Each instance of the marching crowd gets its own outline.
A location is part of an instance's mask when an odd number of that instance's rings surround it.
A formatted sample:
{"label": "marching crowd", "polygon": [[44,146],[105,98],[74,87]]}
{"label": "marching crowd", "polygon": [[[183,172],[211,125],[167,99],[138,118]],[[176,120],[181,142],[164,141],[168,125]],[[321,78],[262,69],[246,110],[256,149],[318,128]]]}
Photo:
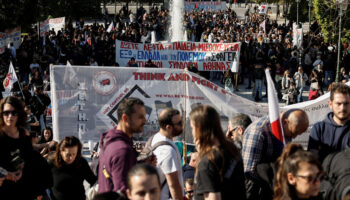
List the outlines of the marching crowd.
{"label": "marching crowd", "polygon": [[[146,120],[146,111],[144,103],[138,98],[126,98],[120,103],[116,112],[119,120],[117,127],[100,135],[99,147],[93,159],[97,162],[97,168],[90,168],[89,164],[82,156],[82,145],[78,138],[71,136],[64,137],[59,143],[52,140],[52,129],[45,127],[40,139],[27,128],[27,115],[24,102],[20,98],[12,96],[3,98],[0,104],[0,193],[1,199],[55,199],[59,200],[80,199],[132,199],[148,199],[152,200],[179,199],[267,199],[282,200],[286,199],[297,200],[306,199],[310,200],[333,199],[345,200],[350,198],[350,159],[349,148],[350,136],[349,132],[350,110],[350,87],[342,83],[333,84],[330,96],[329,105],[331,112],[322,120],[313,125],[310,133],[307,150],[291,140],[306,131],[309,125],[308,117],[305,111],[298,109],[291,109],[281,113],[282,140],[276,136],[268,116],[253,121],[245,114],[236,114],[230,118],[226,133],[222,129],[219,113],[210,105],[199,105],[190,112],[189,119],[196,151],[189,156],[189,163],[182,166],[181,162],[182,158],[173,140],[182,134],[184,121],[179,111],[173,108],[165,108],[158,115],[159,132],[149,138],[144,148],[137,152],[134,147],[133,136],[143,131]],[[91,188],[85,192],[84,181],[90,184]]]}
{"label": "marching crowd", "polygon": [[[183,118],[178,110],[171,108],[163,109],[158,115],[159,132],[152,136],[142,150],[136,151],[133,146],[133,135],[143,131],[146,120],[145,104],[138,98],[125,98],[117,108],[118,126],[101,134],[98,150],[93,158],[97,165],[93,171],[82,155],[82,145],[78,138],[71,136],[56,142],[52,138],[53,132],[46,122],[46,117],[50,99],[44,92],[50,90],[50,65],[70,63],[76,65],[107,66],[120,66],[115,60],[115,39],[133,42],[150,42],[153,30],[158,41],[167,39],[168,10],[154,7],[148,13],[141,6],[134,15],[124,7],[115,18],[115,30],[106,33],[105,27],[97,24],[85,25],[82,19],[74,26],[70,20],[66,28],[57,32],[51,31],[39,39],[35,28],[23,37],[21,45],[17,50],[11,44],[0,57],[0,79],[4,80],[10,60],[18,72],[19,82],[13,88],[13,96],[2,98],[0,105],[0,199],[53,199],[57,200],[82,199],[156,199],[272,199],[276,200],[325,199],[350,200],[350,157],[348,147],[350,143],[350,87],[342,83],[331,84],[335,79],[336,46],[331,43],[326,43],[318,33],[317,22],[313,26],[299,49],[293,46],[291,26],[278,24],[252,10],[247,10],[244,19],[239,19],[233,10],[228,9],[224,11],[197,11],[185,12],[184,24],[189,42],[242,42],[239,76],[230,71],[210,73],[196,70],[203,76],[212,80],[220,80],[229,91],[238,90],[237,85],[247,78],[255,100],[259,102],[263,98],[264,68],[270,69],[281,99],[289,104],[303,101],[303,91],[309,88],[309,99],[317,98],[331,85],[329,105],[331,111],[323,120],[313,125],[310,133],[307,150],[291,140],[306,131],[309,125],[308,115],[302,110],[294,109],[281,113],[281,124],[284,138],[278,139],[273,133],[268,116],[254,121],[243,113],[231,117],[226,132],[222,129],[219,114],[211,105],[200,105],[192,110],[189,116],[193,139],[197,151],[188,156],[188,164],[182,165],[182,158],[172,139],[183,134]],[[349,46],[343,46],[340,80],[347,83],[349,77]],[[88,181],[91,187],[90,191],[85,191],[83,181]]]}

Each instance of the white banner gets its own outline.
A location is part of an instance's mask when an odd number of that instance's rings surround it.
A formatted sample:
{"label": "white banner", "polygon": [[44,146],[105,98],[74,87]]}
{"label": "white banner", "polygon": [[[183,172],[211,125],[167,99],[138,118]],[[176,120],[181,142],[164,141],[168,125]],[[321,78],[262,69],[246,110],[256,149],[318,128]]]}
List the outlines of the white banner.
{"label": "white banner", "polygon": [[120,66],[126,66],[130,59],[134,57],[139,67],[144,67],[147,61],[150,59],[160,68],[183,69],[187,67],[191,64],[199,70],[202,71],[224,71],[231,69],[234,59],[240,60],[239,59],[241,43],[211,43],[189,42],[183,42],[161,43],[149,44],[133,43],[117,40],[116,41],[116,62],[118,62]]}
{"label": "white banner", "polygon": [[45,34],[46,33],[53,29],[54,29],[56,33],[63,28],[64,28],[65,24],[65,17],[62,17],[58,18],[48,19],[42,22],[40,22],[40,36],[44,36]]}
{"label": "white banner", "polygon": [[259,9],[259,14],[267,14],[268,6],[266,5],[260,5],[258,9]]}
{"label": "white banner", "polygon": [[13,42],[15,48],[18,49],[21,43],[21,28],[19,27],[12,29],[8,29],[4,31],[6,32],[0,32],[0,53],[1,55],[4,51],[6,46],[7,48],[9,43]]}
{"label": "white banner", "polygon": [[211,11],[226,10],[226,2],[224,1],[189,1],[185,1],[184,3],[185,11],[200,10]]}
{"label": "white banner", "polygon": [[[52,89],[51,87],[53,123],[54,137],[56,141],[68,135],[74,135],[83,140],[98,140],[100,133],[115,127],[118,121],[116,114],[116,110],[120,102],[127,97],[137,97],[145,102],[147,115],[146,117],[147,121],[145,127],[144,132],[135,136],[140,140],[145,140],[152,134],[158,131],[157,117],[160,111],[166,107],[173,107],[181,111],[182,115],[188,115],[193,108],[201,104],[209,104],[215,107],[219,111],[223,124],[227,124],[228,119],[234,114],[240,112],[247,113],[255,119],[267,114],[267,106],[262,105],[248,100],[244,98],[228,92],[202,77],[184,70],[166,69],[128,68],[121,67],[117,68],[106,67],[76,66],[69,67],[63,66],[52,66],[51,71]],[[189,123],[187,119],[186,125],[185,138],[187,142],[192,142],[192,137]],[[73,71],[76,76],[71,76]]]}
{"label": "white banner", "polygon": [[302,45],[303,39],[303,30],[302,28],[298,28],[299,26],[295,23],[293,23],[293,46],[298,46],[296,47],[300,49]]}
{"label": "white banner", "polygon": [[[229,117],[236,113],[244,113],[250,115],[253,120],[263,116],[269,115],[267,105],[256,103],[247,99],[228,92],[211,82],[197,75],[184,70],[168,69],[126,68],[122,67],[116,68],[107,67],[75,66],[70,67],[64,66],[53,66],[51,69],[51,77],[52,83],[51,87],[53,127],[55,140],[59,140],[65,136],[74,135],[83,140],[98,140],[100,133],[116,126],[118,120],[116,114],[117,107],[122,100],[127,97],[137,97],[141,99],[145,102],[147,115],[147,122],[143,133],[135,135],[137,139],[144,140],[154,133],[159,130],[157,122],[157,117],[161,109],[168,107],[173,107],[178,109],[187,116],[186,125],[185,138],[187,142],[191,143],[192,139],[190,127],[188,120],[188,115],[193,108],[200,104],[209,104],[215,107],[219,111],[224,129],[226,128]],[[329,93],[313,100],[282,107],[281,112],[289,109],[298,108],[303,110],[308,114],[309,120],[310,128],[317,122],[323,120],[330,111],[328,105]],[[305,145],[308,140],[308,132],[296,138],[295,140]]]}

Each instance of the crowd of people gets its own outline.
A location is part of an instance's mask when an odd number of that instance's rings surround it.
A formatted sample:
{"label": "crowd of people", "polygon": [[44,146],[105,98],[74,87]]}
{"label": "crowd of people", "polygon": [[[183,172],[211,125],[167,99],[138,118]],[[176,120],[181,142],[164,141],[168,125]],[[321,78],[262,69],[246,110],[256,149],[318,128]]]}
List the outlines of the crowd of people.
{"label": "crowd of people", "polygon": [[[349,153],[350,87],[342,83],[336,83],[331,90],[329,104],[331,111],[325,119],[313,125],[306,150],[300,144],[292,143],[292,139],[305,132],[310,124],[305,110],[291,109],[281,113],[281,119],[284,141],[280,141],[274,134],[268,116],[253,121],[245,114],[237,114],[231,117],[225,134],[222,127],[219,113],[211,105],[199,105],[190,111],[189,118],[196,151],[191,154],[188,164],[182,165],[179,150],[173,139],[182,134],[184,122],[180,112],[173,108],[165,108],[159,114],[158,121],[160,128],[159,132],[149,138],[144,148],[137,151],[134,147],[133,136],[143,131],[146,120],[146,106],[140,99],[132,97],[126,98],[120,103],[116,112],[119,120],[117,127],[100,135],[99,148],[94,156],[98,164],[94,172],[82,155],[82,145],[78,138],[71,136],[64,137],[59,143],[52,141],[52,130],[48,127],[44,128],[40,139],[26,128],[28,124],[24,101],[17,97],[9,96],[0,101],[0,196],[5,199],[66,199],[105,199],[109,200],[120,199],[150,199],[154,200],[177,199],[251,199],[298,200],[305,199],[312,200],[333,199],[346,200],[350,198],[350,157]],[[91,185],[90,191],[85,191],[84,180]]]}
{"label": "crowd of people", "polygon": [[[74,26],[70,20],[65,28],[57,32],[51,31],[39,38],[35,28],[22,38],[21,46],[16,50],[12,45],[0,55],[0,79],[4,80],[10,60],[17,70],[19,82],[13,88],[13,96],[2,98],[0,105],[0,199],[56,199],[131,199],[265,199],[283,200],[316,199],[350,199],[349,155],[350,88],[343,83],[334,84],[337,46],[331,43],[326,43],[318,32],[316,22],[311,28],[299,49],[293,46],[291,25],[280,25],[251,8],[246,11],[244,19],[239,19],[233,10],[217,11],[192,11],[184,13],[184,24],[188,41],[221,43],[242,42],[240,58],[240,72],[234,75],[231,71],[210,73],[192,69],[207,79],[221,81],[227,90],[238,91],[237,85],[248,79],[248,89],[252,89],[253,98],[259,102],[263,97],[262,92],[265,81],[264,69],[269,69],[276,84],[280,99],[290,104],[304,101],[303,92],[309,88],[309,100],[319,97],[330,85],[329,113],[324,120],[312,126],[307,151],[291,140],[306,131],[309,125],[308,116],[303,110],[294,109],[281,113],[281,121],[286,145],[274,137],[269,119],[265,117],[252,122],[248,115],[240,114],[231,117],[226,134],[221,126],[220,116],[213,106],[200,105],[192,110],[189,116],[193,139],[197,152],[191,153],[189,162],[182,165],[182,158],[172,139],[182,134],[184,121],[178,109],[166,108],[159,113],[159,132],[152,136],[143,149],[136,151],[133,145],[133,135],[142,131],[146,121],[145,104],[138,98],[126,98],[117,108],[118,126],[101,134],[99,149],[93,158],[97,161],[96,171],[91,169],[82,155],[82,145],[78,138],[71,136],[53,142],[53,131],[45,122],[50,99],[44,92],[50,90],[50,64],[66,65],[67,61],[75,65],[108,66],[120,66],[115,59],[115,39],[132,42],[150,43],[153,30],[157,41],[168,39],[167,25],[169,20],[168,9],[153,7],[148,13],[142,6],[133,14],[125,7],[114,17],[115,30],[106,33],[106,26],[97,24],[85,25],[82,19]],[[350,46],[343,46],[342,51],[340,82],[348,82]],[[91,191],[85,191],[83,181],[90,183]],[[129,67],[138,67],[134,59]]]}

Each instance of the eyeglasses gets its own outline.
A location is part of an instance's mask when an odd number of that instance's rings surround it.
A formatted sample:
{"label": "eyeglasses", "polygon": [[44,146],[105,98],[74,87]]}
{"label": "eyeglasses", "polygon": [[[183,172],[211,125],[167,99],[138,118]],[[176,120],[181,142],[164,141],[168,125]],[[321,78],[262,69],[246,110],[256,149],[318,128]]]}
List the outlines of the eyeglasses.
{"label": "eyeglasses", "polygon": [[195,191],[191,190],[187,190],[189,191],[186,191],[186,193],[193,193]]}
{"label": "eyeglasses", "polygon": [[13,110],[14,111],[3,111],[3,113],[1,113],[5,116],[9,116],[11,114],[13,116],[17,116],[18,114],[18,112]]}
{"label": "eyeglasses", "polygon": [[238,129],[238,126],[232,129],[231,130],[228,134],[230,136],[232,136],[234,132]]}
{"label": "eyeglasses", "polygon": [[319,173],[316,175],[303,176],[301,175],[296,175],[296,177],[299,177],[305,179],[309,184],[310,182],[315,183],[317,181],[322,181],[324,177],[324,174],[323,173]]}

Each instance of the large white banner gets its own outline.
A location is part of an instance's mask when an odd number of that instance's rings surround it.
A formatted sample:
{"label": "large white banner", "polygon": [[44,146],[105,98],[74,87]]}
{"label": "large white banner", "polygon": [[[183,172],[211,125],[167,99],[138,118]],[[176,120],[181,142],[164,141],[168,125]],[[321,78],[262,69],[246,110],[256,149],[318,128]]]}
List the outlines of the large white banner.
{"label": "large white banner", "polygon": [[19,27],[12,29],[8,29],[4,31],[6,32],[0,32],[0,54],[2,54],[7,46],[9,45],[7,44],[13,43],[15,48],[18,49],[21,43],[21,28]]}
{"label": "large white banner", "polygon": [[42,22],[40,22],[40,36],[44,36],[45,34],[46,33],[51,30],[54,29],[56,33],[63,28],[64,28],[65,24],[65,17],[59,17],[61,18],[56,18],[48,19]]}
{"label": "large white banner", "polygon": [[[116,114],[116,110],[120,102],[127,97],[137,97],[141,99],[145,102],[147,115],[147,122],[143,133],[136,135],[137,140],[144,140],[160,129],[157,123],[157,117],[162,108],[169,107],[173,107],[179,109],[183,115],[187,115],[185,137],[186,141],[191,143],[192,139],[190,127],[188,120],[188,115],[193,108],[201,104],[209,104],[215,107],[219,111],[224,129],[226,128],[228,119],[235,113],[244,113],[250,115],[253,120],[268,114],[267,104],[256,103],[247,99],[231,93],[202,77],[184,70],[170,69],[162,69],[110,67],[73,66],[69,67],[65,66],[52,66],[51,71],[52,89],[51,89],[54,138],[58,140],[65,136],[74,135],[83,140],[98,140],[100,133],[116,126],[118,120]],[[310,128],[317,122],[323,120],[330,111],[328,105],[329,93],[328,93],[314,100],[282,107],[281,112],[291,109],[298,108],[303,110],[307,113],[309,118]],[[306,144],[309,136],[308,131],[294,140],[300,143]]]}
{"label": "large white banner", "polygon": [[226,2],[224,1],[185,1],[184,3],[185,11],[200,10],[211,11],[226,10]]}
{"label": "large white banner", "polygon": [[[98,140],[100,133],[112,128],[118,123],[118,119],[116,115],[116,110],[119,104],[124,98],[131,97],[137,97],[145,102],[147,115],[147,121],[145,127],[144,132],[136,135],[137,140],[145,140],[152,134],[158,131],[157,117],[160,111],[166,107],[172,107],[180,110],[182,114],[187,116],[193,108],[201,104],[209,104],[215,107],[219,111],[223,124],[227,124],[229,117],[236,113],[247,113],[255,119],[267,114],[267,106],[261,105],[231,93],[198,75],[183,70],[169,69],[155,69],[139,68],[75,66],[70,67],[62,66],[53,66],[51,70],[52,90],[51,88],[52,103],[54,138],[58,140],[65,136],[74,135],[83,140]],[[186,125],[185,138],[187,142],[192,142],[191,130],[187,119]]]}
{"label": "large white banner", "polygon": [[187,67],[191,64],[199,70],[202,71],[225,71],[231,68],[235,57],[238,61],[239,59],[241,43],[213,43],[185,42],[160,43],[150,44],[133,43],[117,40],[116,41],[116,62],[118,62],[120,66],[126,66],[130,59],[134,57],[139,67],[144,67],[147,61],[150,59],[160,68],[183,69]]}

